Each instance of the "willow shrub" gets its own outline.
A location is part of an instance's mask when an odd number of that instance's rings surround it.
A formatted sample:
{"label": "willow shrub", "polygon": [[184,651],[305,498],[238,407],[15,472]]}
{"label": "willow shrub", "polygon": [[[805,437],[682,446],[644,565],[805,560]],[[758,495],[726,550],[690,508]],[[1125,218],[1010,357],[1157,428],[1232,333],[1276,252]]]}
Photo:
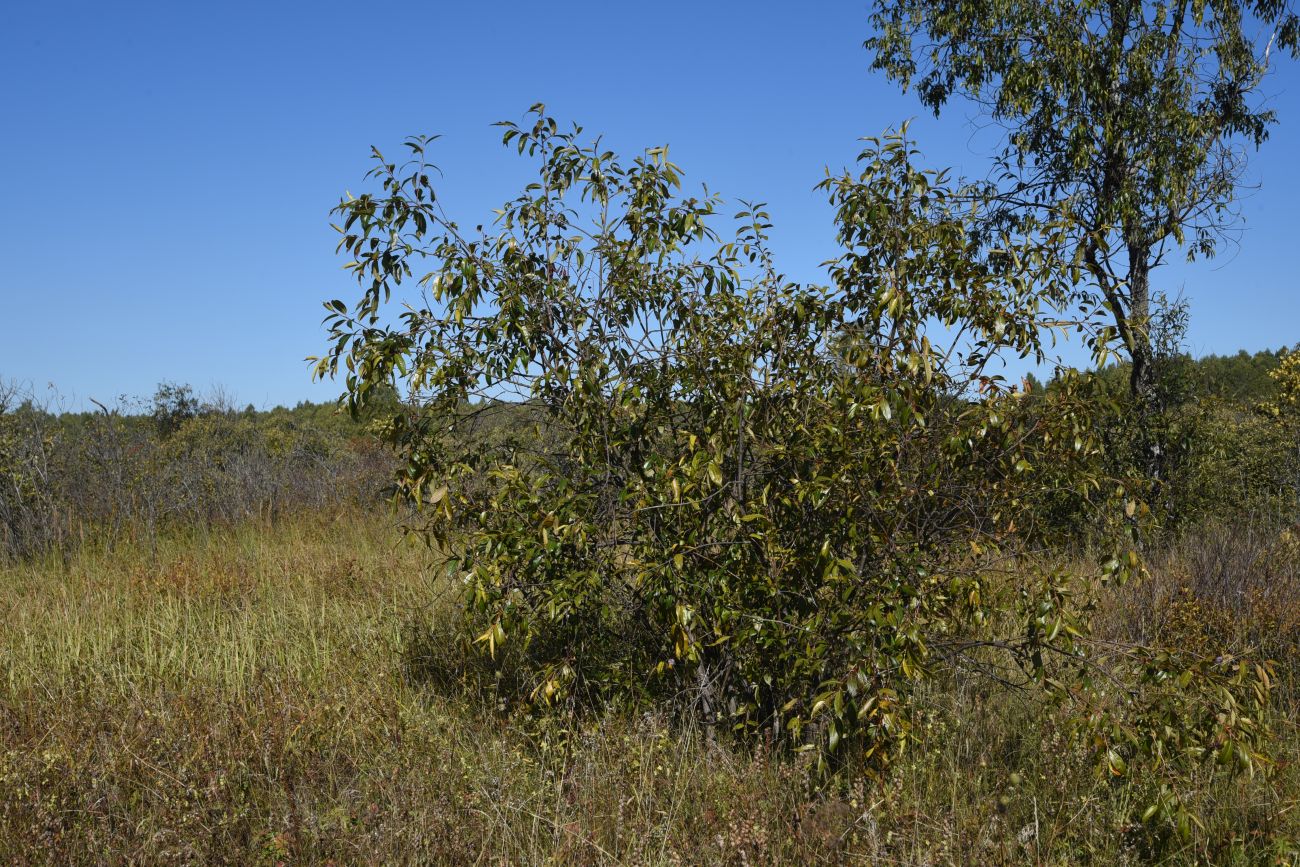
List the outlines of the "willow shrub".
{"label": "willow shrub", "polygon": [[[991,372],[1006,355],[1041,357],[1053,313],[1072,291],[1071,272],[1054,258],[1060,227],[1044,225],[1011,236],[990,232],[973,192],[914,164],[915,154],[901,134],[868,141],[856,174],[828,175],[821,186],[835,208],[841,254],[828,264],[831,286],[799,285],[776,271],[763,209],[745,204],[724,238],[719,197],[683,194],[681,173],[660,148],[628,161],[560,127],[536,105],[528,125],[504,124],[504,143],[536,162],[537,180],[498,211],[491,227],[463,228],[442,210],[426,159],[427,138],[409,139],[410,162],[390,163],[376,150],[369,178],[379,189],[338,205],[340,245],[362,290],[356,303],[327,302],[330,351],[315,362],[317,375],[344,375],[347,403],[358,412],[393,381],[409,395],[385,430],[403,460],[397,487],[425,516],[418,529],[448,552],[463,583],[467,635],[487,657],[513,656],[520,698],[543,714],[618,704],[669,706],[709,725],[819,751],[823,768],[849,763],[882,769],[912,739],[913,694],[924,679],[957,669],[1060,695],[1112,775],[1143,761],[1167,774],[1214,753],[1234,767],[1252,765],[1262,733],[1254,718],[1267,695],[1265,672],[1226,656],[1207,661],[1099,648],[1087,639],[1091,594],[1099,583],[1141,571],[1133,552],[1104,557],[1095,575],[1061,573],[1031,555],[1039,509],[1068,493],[1132,518],[1140,508],[1103,477],[1079,377],[1063,373],[1052,393],[1028,402]],[[1149,817],[1180,822],[1174,785],[1153,792]],[[516,420],[514,432],[484,437],[465,433],[500,413]],[[399,313],[387,309],[393,290],[416,287]]]}

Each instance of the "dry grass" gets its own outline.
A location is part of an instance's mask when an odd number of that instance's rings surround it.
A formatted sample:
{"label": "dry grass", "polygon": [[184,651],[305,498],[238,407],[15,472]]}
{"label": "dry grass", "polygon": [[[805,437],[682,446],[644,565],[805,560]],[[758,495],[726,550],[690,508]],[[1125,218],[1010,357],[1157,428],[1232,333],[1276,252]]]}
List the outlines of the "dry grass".
{"label": "dry grass", "polygon": [[[979,683],[949,683],[932,691],[925,735],[884,786],[851,779],[818,793],[795,759],[719,748],[650,717],[611,716],[573,732],[543,731],[506,720],[484,701],[410,677],[408,637],[452,651],[445,588],[423,554],[378,519],[319,515],[282,523],[166,539],[153,551],[84,549],[70,558],[0,570],[0,863],[671,864],[892,863],[904,864],[1141,863],[1151,859],[1141,829],[1128,824],[1141,783],[1113,784],[1067,744],[1051,710],[1031,696],[1010,697]],[[1193,844],[1169,854],[1169,863],[1287,863],[1286,839],[1295,837],[1295,775],[1286,764],[1274,776],[1206,789],[1198,795],[1207,826]]]}

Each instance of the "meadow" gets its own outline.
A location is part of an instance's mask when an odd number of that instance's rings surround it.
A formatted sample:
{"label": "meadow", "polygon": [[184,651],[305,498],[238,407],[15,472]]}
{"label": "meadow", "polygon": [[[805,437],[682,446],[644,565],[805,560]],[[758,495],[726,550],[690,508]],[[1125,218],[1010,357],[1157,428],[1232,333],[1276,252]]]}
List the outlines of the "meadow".
{"label": "meadow", "polygon": [[[383,509],[319,509],[269,521],[166,532],[150,544],[91,545],[2,567],[0,583],[0,861],[7,863],[661,864],[1292,863],[1300,830],[1293,686],[1280,674],[1276,765],[1230,782],[1211,777],[1193,796],[1202,823],[1187,841],[1154,858],[1148,833],[1130,817],[1150,781],[1110,777],[1060,735],[1059,709],[1036,693],[993,690],[980,679],[944,678],[927,686],[920,739],[883,782],[849,774],[820,786],[799,756],[707,739],[697,729],[649,714],[609,713],[566,726],[531,720],[490,689],[466,689],[465,666],[474,664],[455,628],[455,595],[436,557],[400,533]],[[1266,624],[1275,651],[1296,640],[1297,565],[1271,536],[1235,532],[1207,536],[1172,552],[1145,584],[1101,614],[1102,630],[1174,629],[1180,642],[1207,636],[1247,641],[1252,627]],[[1209,618],[1195,608],[1221,592],[1240,603]],[[1271,589],[1215,585],[1226,567]],[[1153,615],[1135,625],[1132,610]]]}

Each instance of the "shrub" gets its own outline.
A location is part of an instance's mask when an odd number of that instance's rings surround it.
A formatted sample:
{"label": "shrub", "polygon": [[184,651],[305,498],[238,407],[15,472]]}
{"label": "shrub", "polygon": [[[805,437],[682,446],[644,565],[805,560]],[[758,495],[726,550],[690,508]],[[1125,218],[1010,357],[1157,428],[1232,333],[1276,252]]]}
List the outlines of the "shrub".
{"label": "shrub", "polygon": [[[859,173],[826,178],[844,252],[829,264],[832,287],[796,285],[775,270],[762,207],[743,205],[733,238],[716,230],[721,199],[682,196],[680,172],[658,148],[628,163],[560,127],[537,106],[531,126],[504,124],[504,142],[538,161],[538,180],[499,211],[495,232],[465,233],[439,207],[422,138],[407,141],[413,159],[400,167],[375,152],[378,193],[346,198],[339,206],[341,243],[363,291],[357,303],[327,302],[331,349],[316,365],[318,375],[345,373],[349,407],[370,412],[372,396],[401,380],[410,400],[382,426],[402,458],[397,491],[426,516],[418,529],[449,552],[463,584],[467,633],[494,660],[507,650],[520,697],[537,712],[651,704],[719,728],[819,751],[822,765],[885,766],[910,742],[917,686],[937,672],[959,670],[1014,686],[1039,685],[1080,709],[1079,730],[1114,775],[1141,761],[1163,769],[1146,819],[1187,828],[1175,783],[1179,770],[1217,754],[1232,768],[1253,767],[1263,732],[1256,718],[1267,699],[1267,673],[1233,657],[1191,658],[1179,653],[1099,650],[1087,638],[1092,583],[1033,554],[1039,508],[1069,490],[1100,505],[1125,493],[1101,474],[1084,377],[1063,371],[1052,391],[1030,402],[989,371],[1002,355],[1038,356],[1051,310],[1070,292],[1070,270],[1058,268],[1050,224],[991,235],[976,192],[914,166],[914,152],[900,135],[868,142]],[[466,428],[504,410],[534,426],[532,437],[465,437]],[[406,280],[417,280],[427,296],[390,321],[380,314],[387,298]],[[1102,579],[1138,572],[1137,555],[1102,558]],[[1129,498],[1120,515],[1134,520],[1139,505]]]}
{"label": "shrub", "polygon": [[[1286,411],[1285,366],[1256,376],[1267,383],[1280,385],[1272,399],[1257,404],[1225,395],[1220,383],[1179,349],[1183,330],[1183,309],[1174,304],[1158,322],[1151,390],[1144,405],[1128,395],[1127,364],[1102,369],[1092,391],[1091,423],[1104,447],[1106,474],[1124,479],[1127,487],[1141,497],[1149,514],[1144,541],[1153,551],[1206,524],[1300,517],[1300,431]],[[1043,515],[1057,541],[1106,537],[1092,530],[1100,514],[1091,501],[1065,498],[1058,509]],[[1210,358],[1211,370],[1226,367],[1222,359]]]}
{"label": "shrub", "polygon": [[295,509],[376,501],[392,469],[376,439],[357,426],[325,428],[315,422],[315,412],[236,413],[196,399],[188,386],[161,386],[148,413],[131,415],[129,403],[93,414],[54,414],[35,406],[12,385],[0,393],[0,559],[19,559],[68,548],[87,536],[109,545],[124,537],[152,542],[161,530],[275,517]]}
{"label": "shrub", "polygon": [[36,405],[15,384],[0,382],[0,559],[24,555],[57,543],[62,538],[65,528],[51,485],[54,469],[52,456],[58,446],[57,434],[50,415]]}

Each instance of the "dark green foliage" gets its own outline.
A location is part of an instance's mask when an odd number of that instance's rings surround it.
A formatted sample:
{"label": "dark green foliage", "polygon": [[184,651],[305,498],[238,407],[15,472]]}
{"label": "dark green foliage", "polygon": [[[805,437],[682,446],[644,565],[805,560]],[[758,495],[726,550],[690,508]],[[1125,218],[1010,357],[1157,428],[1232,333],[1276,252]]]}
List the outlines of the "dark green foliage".
{"label": "dark green foliage", "polygon": [[198,415],[205,409],[194,395],[193,390],[189,385],[180,385],[172,383],[160,383],[153,398],[151,415],[160,437],[165,438],[176,432],[184,423]]}
{"label": "dark green foliage", "polygon": [[[1248,407],[1271,400],[1276,392],[1276,385],[1269,374],[1278,367],[1284,350],[1265,350],[1252,353],[1242,350],[1232,355],[1209,355],[1196,358],[1181,352],[1164,365],[1164,375],[1178,378],[1185,398],[1191,396]],[[1132,368],[1126,363],[1117,363],[1102,369],[1099,374],[1115,395],[1128,386]]]}
{"label": "dark green foliage", "polygon": [[1252,354],[1242,350],[1233,355],[1211,355],[1193,360],[1193,369],[1198,382],[1198,392],[1205,396],[1244,405],[1249,405],[1269,400],[1276,390],[1276,385],[1269,375],[1280,363],[1283,351],[1265,349]]}

